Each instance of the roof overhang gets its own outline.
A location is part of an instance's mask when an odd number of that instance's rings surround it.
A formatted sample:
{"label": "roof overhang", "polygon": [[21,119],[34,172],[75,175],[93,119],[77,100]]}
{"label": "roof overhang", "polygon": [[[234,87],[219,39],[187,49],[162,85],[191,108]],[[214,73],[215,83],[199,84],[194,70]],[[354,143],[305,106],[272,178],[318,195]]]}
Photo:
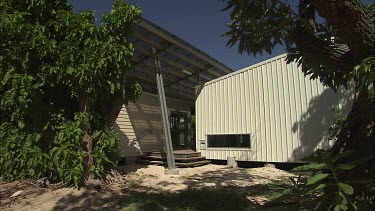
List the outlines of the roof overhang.
{"label": "roof overhang", "polygon": [[157,93],[157,88],[155,76],[155,58],[152,50],[153,46],[156,49],[157,55],[161,63],[161,67],[163,72],[163,77],[166,96],[171,98],[180,99],[193,103],[195,102],[195,87],[206,82],[233,72],[233,70],[206,54],[188,43],[167,31],[145,19],[141,18],[138,24],[134,29],[134,33],[131,39],[135,49],[134,55],[132,59],[133,63],[133,68],[128,72],[127,76],[139,82],[145,92]]}

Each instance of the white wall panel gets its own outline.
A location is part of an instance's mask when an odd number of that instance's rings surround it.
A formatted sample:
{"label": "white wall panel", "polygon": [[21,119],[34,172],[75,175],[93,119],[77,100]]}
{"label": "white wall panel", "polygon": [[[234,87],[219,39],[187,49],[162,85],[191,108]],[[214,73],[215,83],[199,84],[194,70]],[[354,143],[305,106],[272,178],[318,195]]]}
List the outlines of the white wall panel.
{"label": "white wall panel", "polygon": [[[197,121],[196,126],[197,150],[209,159],[227,159],[227,156],[235,156],[237,160],[273,162],[299,162],[299,159],[313,152],[316,148],[329,146],[325,140],[328,134],[328,129],[337,116],[331,110],[332,106],[340,104],[346,112],[350,110],[352,94],[350,90],[341,90],[336,94],[330,89],[324,86],[317,80],[311,80],[304,75],[296,63],[285,63],[286,54],[274,58],[227,75],[204,84],[202,90],[197,93],[196,108]],[[244,134],[251,133],[251,149],[227,148],[200,148],[199,140],[206,140],[208,134]]]}

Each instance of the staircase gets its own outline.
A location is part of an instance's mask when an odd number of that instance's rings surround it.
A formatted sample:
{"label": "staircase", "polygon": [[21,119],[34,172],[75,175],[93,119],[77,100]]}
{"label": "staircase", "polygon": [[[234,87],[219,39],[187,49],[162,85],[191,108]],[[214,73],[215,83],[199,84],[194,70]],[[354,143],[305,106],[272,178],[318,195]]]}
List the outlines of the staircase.
{"label": "staircase", "polygon": [[[196,152],[192,150],[174,150],[174,155],[176,167],[193,167],[205,165],[210,163],[210,161],[209,160],[205,160],[205,157],[202,157],[200,152]],[[152,152],[147,155],[142,157],[141,163],[150,164],[167,166],[167,157],[165,152]]]}

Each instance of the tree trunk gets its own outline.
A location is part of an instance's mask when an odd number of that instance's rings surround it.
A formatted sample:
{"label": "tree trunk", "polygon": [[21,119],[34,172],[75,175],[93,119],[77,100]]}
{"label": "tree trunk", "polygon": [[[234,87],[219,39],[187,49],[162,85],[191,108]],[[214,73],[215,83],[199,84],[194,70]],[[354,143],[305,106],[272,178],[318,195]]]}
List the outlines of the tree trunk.
{"label": "tree trunk", "polygon": [[361,61],[369,56],[374,53],[375,33],[375,28],[374,23],[371,22],[370,19],[363,9],[362,2],[359,0],[338,0],[334,1],[320,0],[310,0],[320,15],[327,20],[327,22],[335,28],[340,36],[345,42],[353,53],[357,60]]}
{"label": "tree trunk", "polygon": [[[298,50],[303,56],[305,62],[312,64],[316,66],[322,65],[329,68],[335,74],[335,78],[345,78],[353,71],[353,67],[362,61],[357,59],[353,55],[351,49],[345,44],[333,44],[327,40],[323,40],[317,36],[316,31],[315,13],[316,11],[315,7],[310,5],[311,4],[310,0],[300,0],[299,11],[300,18],[297,22],[294,32],[292,35]],[[333,74],[331,73],[321,71],[319,75],[325,82],[328,77],[332,80],[329,76]]]}
{"label": "tree trunk", "polygon": [[[83,159],[84,169],[82,173],[84,178],[85,182],[89,179],[90,173],[90,167],[91,167],[93,163],[93,159],[91,155],[93,147],[93,139],[90,124],[91,123],[86,120],[84,120],[81,124],[81,128],[84,133],[82,140],[83,154]],[[87,93],[81,93],[79,103],[80,101],[80,107],[79,109],[81,113],[85,113],[89,111],[88,105],[89,97]]]}
{"label": "tree trunk", "polygon": [[[323,18],[338,31],[339,35],[347,45],[353,61],[358,61],[357,65],[364,59],[374,54],[375,36],[375,26],[365,12],[362,5],[361,1],[357,0],[339,0],[335,1],[319,0],[311,0],[313,6]],[[346,150],[353,149],[355,153],[352,158],[370,157],[374,157],[375,111],[374,100],[369,97],[367,92],[360,90],[346,121],[340,132],[337,136],[337,140],[332,149],[334,155]],[[350,172],[347,178],[360,178],[370,173],[374,174],[374,159],[362,164]],[[348,65],[353,71],[354,65]],[[361,188],[356,188],[358,193]]]}
{"label": "tree trunk", "polygon": [[[340,180],[345,181],[364,179],[373,179],[374,173],[374,143],[375,126],[374,122],[375,112],[374,100],[369,99],[365,91],[360,93],[354,103],[351,111],[348,116],[346,121],[341,130],[337,136],[337,139],[332,149],[331,148],[333,156],[339,154],[344,151],[350,150],[354,150],[354,152],[350,157],[345,160],[340,161],[346,163],[347,163],[363,159],[367,159],[366,161],[358,164],[352,169],[346,173],[340,176]],[[351,184],[354,190],[355,196],[362,199],[370,206],[374,204],[373,184],[359,183]],[[332,188],[325,191],[331,192]]]}
{"label": "tree trunk", "polygon": [[124,100],[121,94],[117,96],[115,96],[113,100],[108,104],[104,106],[103,107],[103,115],[105,118],[106,126],[110,128],[111,127],[112,127],[116,120],[124,104]]}
{"label": "tree trunk", "polygon": [[[120,112],[122,107],[124,104],[125,100],[123,96],[125,95],[118,93],[115,95],[112,101],[108,104],[104,106],[103,107],[103,115],[105,118],[106,126],[110,128],[112,127],[116,120]],[[122,81],[124,89],[126,89],[126,79],[125,72],[124,72],[122,77],[123,79],[123,81]]]}
{"label": "tree trunk", "polygon": [[360,150],[360,154],[364,156],[373,155],[374,153],[374,144],[374,138],[375,126],[374,122],[375,112],[375,104],[374,100],[370,99],[365,91],[359,92],[359,94],[353,105],[352,109],[349,114],[345,123],[340,132],[337,136],[337,140],[334,145],[333,150],[335,154],[340,153],[345,150],[351,149],[355,148]]}
{"label": "tree trunk", "polygon": [[[347,150],[354,150],[354,154],[345,162],[350,162],[356,159],[369,158],[366,162],[360,164],[353,169],[345,176],[347,179],[372,178],[374,174],[374,162],[375,140],[375,100],[368,97],[366,90],[359,93],[359,94],[353,105],[352,109],[349,114],[345,123],[337,136],[337,139],[332,149],[333,156]],[[372,193],[365,193],[370,190],[362,185],[354,185],[355,193],[367,195]]]}
{"label": "tree trunk", "polygon": [[[355,65],[359,64],[362,60],[374,54],[375,32],[374,24],[369,21],[370,20],[363,10],[361,2],[357,0],[339,0],[335,1],[319,0],[300,0],[300,12],[301,20],[297,21],[296,30],[294,34],[297,48],[304,57],[305,61],[315,64],[321,64],[333,70],[336,76],[351,74]],[[351,160],[365,157],[372,157],[372,159],[359,165],[347,174],[342,176],[348,179],[362,178],[370,175],[374,173],[374,160],[375,106],[375,101],[369,97],[367,92],[360,90],[346,121],[338,135],[332,150],[333,156],[347,150],[354,150],[354,155],[350,158]],[[345,43],[340,45],[332,44],[316,36],[315,25],[315,8],[322,17],[338,31],[338,33]],[[362,185],[354,185],[355,194],[368,194]],[[325,73],[322,71],[320,77],[325,77]]]}

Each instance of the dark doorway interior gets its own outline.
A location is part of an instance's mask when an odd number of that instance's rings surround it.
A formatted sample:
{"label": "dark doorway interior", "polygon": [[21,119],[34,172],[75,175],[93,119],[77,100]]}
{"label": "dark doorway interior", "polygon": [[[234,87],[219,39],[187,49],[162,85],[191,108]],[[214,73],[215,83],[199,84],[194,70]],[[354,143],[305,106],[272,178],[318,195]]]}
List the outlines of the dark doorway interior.
{"label": "dark doorway interior", "polygon": [[187,115],[186,113],[176,112],[172,112],[170,116],[171,131],[171,135],[173,147],[174,150],[179,149],[185,149],[189,148],[188,137],[188,131],[189,133]]}

